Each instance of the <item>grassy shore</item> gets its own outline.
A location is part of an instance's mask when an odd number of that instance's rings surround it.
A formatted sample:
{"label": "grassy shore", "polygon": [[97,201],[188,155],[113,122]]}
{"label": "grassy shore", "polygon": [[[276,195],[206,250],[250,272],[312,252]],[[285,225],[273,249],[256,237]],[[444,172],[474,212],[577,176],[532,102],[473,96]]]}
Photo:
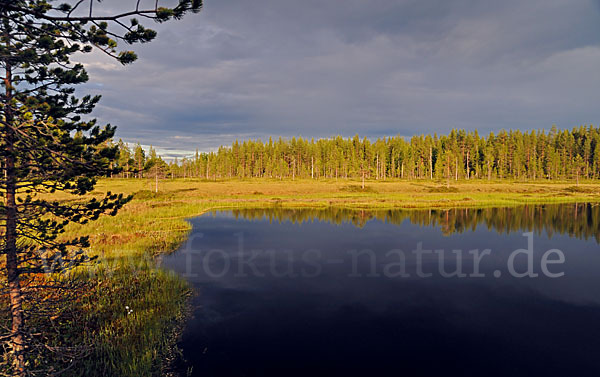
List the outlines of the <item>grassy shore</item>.
{"label": "grassy shore", "polygon": [[100,197],[108,191],[135,195],[133,200],[115,217],[104,217],[97,221],[86,225],[71,226],[67,235],[91,235],[91,253],[99,256],[99,263],[91,269],[79,271],[81,279],[89,280],[91,288],[77,305],[86,318],[78,332],[85,341],[97,345],[89,356],[73,370],[73,375],[90,376],[112,375],[127,376],[164,375],[164,367],[173,356],[174,343],[185,309],[186,298],[190,293],[188,285],[177,276],[157,267],[157,256],[175,250],[185,239],[191,227],[185,219],[215,208],[246,208],[271,206],[294,207],[324,207],[331,206],[362,209],[407,208],[439,208],[513,206],[522,204],[572,202],[600,202],[600,182],[581,182],[578,186],[573,182],[452,181],[449,188],[445,181],[369,181],[363,190],[360,181],[332,180],[238,180],[210,181],[194,179],[163,180],[159,182],[156,194],[154,180],[103,179],[91,195]]}

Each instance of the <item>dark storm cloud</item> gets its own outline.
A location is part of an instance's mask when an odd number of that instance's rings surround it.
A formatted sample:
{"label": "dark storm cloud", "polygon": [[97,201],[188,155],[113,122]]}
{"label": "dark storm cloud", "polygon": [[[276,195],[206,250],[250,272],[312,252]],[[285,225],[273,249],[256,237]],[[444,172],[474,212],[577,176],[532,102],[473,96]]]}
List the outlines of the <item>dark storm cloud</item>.
{"label": "dark storm cloud", "polygon": [[[237,138],[279,136],[325,137],[340,134],[347,136],[357,133],[370,137],[400,134],[408,136],[419,133],[446,132],[453,127],[476,128],[484,132],[508,128],[549,128],[553,123],[563,127],[600,122],[596,91],[600,83],[600,7],[598,1],[536,0],[479,1],[465,0],[450,1],[332,0],[206,0],[202,14],[188,16],[183,21],[158,25],[159,38],[151,44],[137,48],[140,60],[131,67],[122,68],[102,56],[86,57],[92,81],[85,89],[103,94],[104,98],[97,114],[101,120],[119,125],[119,135],[127,140],[181,150],[210,149]],[[123,6],[124,2],[104,1],[108,6]]]}

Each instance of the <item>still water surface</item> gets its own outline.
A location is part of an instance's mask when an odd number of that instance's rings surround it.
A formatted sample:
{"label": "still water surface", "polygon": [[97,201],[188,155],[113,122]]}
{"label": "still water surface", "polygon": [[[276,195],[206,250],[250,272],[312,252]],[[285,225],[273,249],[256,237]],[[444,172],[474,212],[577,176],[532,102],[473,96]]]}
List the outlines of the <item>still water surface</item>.
{"label": "still water surface", "polygon": [[186,325],[180,344],[187,364],[179,366],[194,376],[576,376],[599,376],[600,368],[600,206],[575,204],[504,209],[466,209],[443,211],[397,211],[292,210],[272,209],[214,212],[190,220],[194,227],[189,240],[176,253],[164,258],[163,265],[186,277],[198,291],[193,300],[193,315]]}

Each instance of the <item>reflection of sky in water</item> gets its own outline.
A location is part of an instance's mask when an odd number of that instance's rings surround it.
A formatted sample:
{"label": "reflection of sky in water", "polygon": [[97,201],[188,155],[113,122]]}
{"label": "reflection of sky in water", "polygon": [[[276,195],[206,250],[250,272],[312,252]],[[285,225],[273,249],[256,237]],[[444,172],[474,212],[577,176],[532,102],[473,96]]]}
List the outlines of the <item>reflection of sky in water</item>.
{"label": "reflection of sky in water", "polygon": [[[323,221],[301,223],[236,219],[229,212],[220,212],[215,216],[203,216],[192,220],[192,248],[200,253],[192,259],[191,271],[199,276],[188,278],[198,290],[194,319],[189,322],[182,343],[187,358],[198,371],[205,370],[211,375],[275,375],[286,370],[284,366],[295,366],[295,375],[336,370],[352,376],[367,372],[392,374],[393,364],[388,358],[395,354],[410,375],[419,375],[420,367],[429,375],[443,372],[473,376],[478,366],[485,367],[487,376],[534,372],[550,375],[568,375],[575,370],[579,376],[593,370],[595,354],[600,351],[599,294],[600,247],[595,240],[584,240],[562,235],[534,234],[534,270],[541,277],[520,279],[509,276],[506,265],[511,251],[527,247],[527,239],[520,233],[500,234],[482,225],[472,231],[445,236],[437,226],[418,226],[406,220],[397,225],[370,219],[360,229],[348,223],[336,225]],[[445,249],[444,267],[448,271],[455,270],[456,256],[450,252],[455,249],[463,250],[463,271],[468,274],[473,272],[471,249],[491,249],[492,254],[483,258],[479,270],[486,278],[443,278],[438,271],[438,254],[424,256],[423,270],[434,274],[429,278],[416,278],[416,258],[411,252],[420,242],[425,249]],[[366,277],[372,266],[369,257],[359,257],[355,268],[362,277],[349,277],[353,266],[349,250],[372,249],[376,258],[376,269],[380,274],[387,263],[399,260],[386,258],[385,254],[392,249],[402,249],[406,256],[406,269],[411,278]],[[202,256],[211,249],[220,249],[229,257],[231,265],[230,272],[216,279],[203,273]],[[552,272],[566,272],[564,277],[553,279],[544,277],[540,270],[541,255],[548,249],[561,249],[566,263],[549,266]],[[254,250],[263,250],[252,262],[259,276],[246,266],[247,277],[239,277],[236,261],[249,255]],[[164,258],[164,265],[181,273],[186,271],[186,253],[180,252]],[[304,267],[312,271],[315,263],[321,268],[316,277],[276,277],[272,270],[301,272]],[[223,266],[222,254],[214,254],[210,266],[219,272]],[[516,266],[517,271],[526,270],[525,256],[518,256]],[[321,256],[307,258],[305,251],[319,249]],[[261,358],[265,351],[273,354],[269,361]],[[239,233],[243,235],[243,253],[239,248]],[[226,360],[239,360],[239,366],[228,365]],[[492,276],[495,270],[502,270],[502,278]],[[494,352],[506,355],[502,363]],[[439,360],[440,364],[425,362],[432,359]],[[536,358],[526,357],[525,352],[531,352]],[[207,347],[213,351],[200,354]]]}

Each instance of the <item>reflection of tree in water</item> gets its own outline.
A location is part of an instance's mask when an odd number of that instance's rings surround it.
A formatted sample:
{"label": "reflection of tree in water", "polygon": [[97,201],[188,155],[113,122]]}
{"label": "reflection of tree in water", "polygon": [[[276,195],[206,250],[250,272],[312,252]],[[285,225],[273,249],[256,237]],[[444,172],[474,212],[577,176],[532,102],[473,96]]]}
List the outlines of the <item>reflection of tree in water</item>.
{"label": "reflection of tree in water", "polygon": [[545,230],[551,237],[554,233],[565,234],[583,239],[594,238],[600,244],[600,205],[587,203],[577,203],[575,204],[528,205],[518,207],[504,208],[484,208],[480,209],[466,208],[444,210],[440,209],[422,210],[355,210],[331,207],[325,208],[303,209],[263,208],[255,209],[240,209],[231,211],[236,218],[253,219],[266,219],[270,222],[278,222],[289,221],[297,224],[316,221],[325,221],[336,224],[350,223],[358,227],[362,227],[370,220],[376,220],[398,225],[408,219],[412,224],[439,226],[445,235],[456,233],[462,233],[468,230],[474,230],[479,226],[485,226],[490,230],[494,230],[501,234],[513,232],[534,231],[539,234]]}
{"label": "reflection of tree in water", "polygon": [[363,227],[366,222],[374,218],[379,218],[374,211],[360,210],[353,210],[333,207],[321,208],[286,209],[274,207],[268,208],[244,209],[231,210],[236,219],[241,218],[252,220],[261,219],[267,219],[270,223],[288,221],[297,224],[301,224],[305,222],[324,221],[336,224],[351,223],[358,227]]}

